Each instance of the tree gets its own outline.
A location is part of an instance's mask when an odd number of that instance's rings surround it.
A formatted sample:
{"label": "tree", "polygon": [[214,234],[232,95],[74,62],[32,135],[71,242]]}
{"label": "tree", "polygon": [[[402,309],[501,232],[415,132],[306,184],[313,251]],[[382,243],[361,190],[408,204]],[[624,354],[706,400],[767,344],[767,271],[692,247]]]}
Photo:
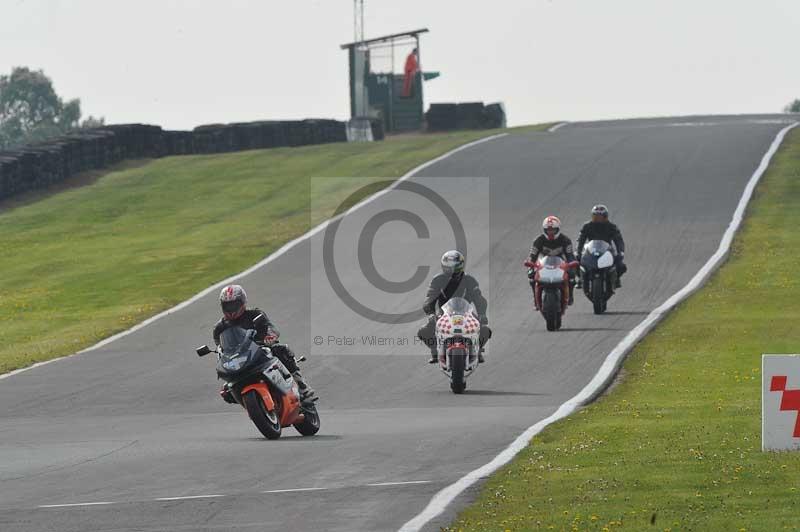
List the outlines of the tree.
{"label": "tree", "polygon": [[[26,67],[15,67],[9,75],[0,76],[0,149],[63,134],[80,126],[81,111],[79,98],[64,102],[56,93],[51,80],[46,76],[42,70],[34,71]],[[90,127],[95,127],[98,123],[102,126],[103,120],[90,117],[84,123],[90,122]]]}
{"label": "tree", "polygon": [[784,108],[784,112],[791,113],[800,113],[800,99],[795,99],[794,101],[789,104]]}

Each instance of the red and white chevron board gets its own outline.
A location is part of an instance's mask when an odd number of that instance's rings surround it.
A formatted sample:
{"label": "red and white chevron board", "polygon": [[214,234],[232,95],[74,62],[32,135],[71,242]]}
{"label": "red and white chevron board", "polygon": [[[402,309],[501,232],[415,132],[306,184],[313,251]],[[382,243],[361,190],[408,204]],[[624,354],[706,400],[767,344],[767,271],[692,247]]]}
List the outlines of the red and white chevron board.
{"label": "red and white chevron board", "polygon": [[762,450],[766,451],[787,450],[800,450],[800,355],[762,355]]}

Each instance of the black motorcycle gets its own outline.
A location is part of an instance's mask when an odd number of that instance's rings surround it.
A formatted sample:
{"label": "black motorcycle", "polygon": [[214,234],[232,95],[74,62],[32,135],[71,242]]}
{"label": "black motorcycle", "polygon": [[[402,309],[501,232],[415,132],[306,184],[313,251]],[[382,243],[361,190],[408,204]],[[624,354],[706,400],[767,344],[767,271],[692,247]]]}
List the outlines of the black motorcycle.
{"label": "black motorcycle", "polygon": [[607,302],[614,294],[614,288],[617,278],[614,256],[611,245],[603,240],[591,240],[585,244],[581,261],[581,274],[584,292],[586,296],[593,304],[594,314],[603,314],[607,309]]}

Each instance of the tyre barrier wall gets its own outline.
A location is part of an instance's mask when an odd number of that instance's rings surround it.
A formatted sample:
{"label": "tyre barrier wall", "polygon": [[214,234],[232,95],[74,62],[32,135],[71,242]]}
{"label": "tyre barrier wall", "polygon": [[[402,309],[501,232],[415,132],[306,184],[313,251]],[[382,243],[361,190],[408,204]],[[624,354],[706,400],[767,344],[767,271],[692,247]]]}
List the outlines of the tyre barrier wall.
{"label": "tyre barrier wall", "polygon": [[496,103],[485,105],[481,102],[473,103],[451,103],[431,104],[425,115],[428,131],[446,131],[464,129],[483,129],[502,128],[506,127],[506,116],[504,107],[502,103]]}
{"label": "tyre barrier wall", "polygon": [[[45,188],[82,172],[104,168],[127,159],[154,158],[173,155],[206,154],[281,147],[299,146],[347,141],[346,122],[322,119],[310,119],[299,121],[267,121],[199,126],[192,131],[167,131],[158,126],[139,124],[111,125],[93,129],[82,130],[35,144],[0,152],[0,201],[29,190]],[[372,121],[373,140],[383,140],[383,127],[378,121]]]}

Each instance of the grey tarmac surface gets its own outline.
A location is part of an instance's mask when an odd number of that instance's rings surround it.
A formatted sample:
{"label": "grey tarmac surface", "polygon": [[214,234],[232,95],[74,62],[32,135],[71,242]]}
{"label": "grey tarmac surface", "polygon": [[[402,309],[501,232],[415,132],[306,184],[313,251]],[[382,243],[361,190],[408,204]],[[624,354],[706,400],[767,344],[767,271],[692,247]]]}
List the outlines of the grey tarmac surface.
{"label": "grey tarmac surface", "polygon": [[[218,312],[214,293],[105,347],[12,376],[0,382],[0,531],[303,530],[394,530],[419,512],[435,492],[493,457],[527,427],[550,414],[589,381],[611,349],[651,310],[684,285],[714,252],[746,184],[778,130],[790,122],[785,116],[759,116],[670,118],[569,124],[553,133],[516,133],[472,147],[428,168],[412,179],[441,193],[468,223],[469,269],[477,272],[489,295],[491,321],[495,334],[487,350],[487,362],[470,378],[466,395],[453,396],[443,375],[426,363],[425,349],[390,346],[353,348],[312,345],[312,336],[341,334],[411,337],[420,323],[378,324],[348,311],[324,284],[320,234],[242,280],[253,302],[271,314],[297,352],[311,352],[305,372],[319,392],[322,429],[317,437],[303,439],[290,427],[279,441],[264,441],[241,409],[219,400],[211,357],[198,360],[192,348],[207,341]],[[544,215],[560,215],[564,231],[574,238],[592,203],[607,202],[627,241],[629,270],[622,291],[610,301],[608,315],[596,317],[582,294],[565,316],[564,331],[547,333],[543,320],[532,312],[531,295],[521,263]],[[436,215],[420,205],[419,215],[432,227],[430,239],[421,239],[406,225],[392,221],[378,230],[373,248],[377,270],[389,280],[407,279],[418,264],[435,266],[442,251],[453,246],[452,237],[438,236]],[[393,190],[347,218],[337,236],[336,264],[344,282],[355,295],[382,309],[410,310],[420,302],[425,287],[401,294],[382,293],[358,281],[361,269],[354,249],[361,219],[386,209],[408,208],[408,194]],[[443,527],[476,492],[473,488],[429,528]],[[488,181],[429,179],[425,177],[489,177]],[[114,504],[47,508],[40,506],[94,502]],[[465,183],[489,183],[479,194]],[[216,497],[176,500],[155,499],[210,495]]]}

